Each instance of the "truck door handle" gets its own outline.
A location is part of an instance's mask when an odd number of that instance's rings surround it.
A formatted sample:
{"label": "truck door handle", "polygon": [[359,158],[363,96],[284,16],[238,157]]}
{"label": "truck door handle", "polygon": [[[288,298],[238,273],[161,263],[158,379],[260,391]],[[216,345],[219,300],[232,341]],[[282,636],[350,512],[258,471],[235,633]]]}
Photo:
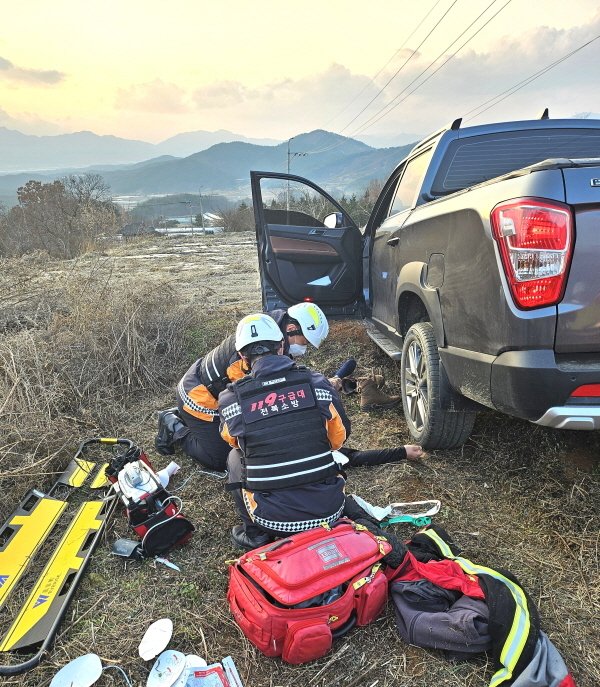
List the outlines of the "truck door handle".
{"label": "truck door handle", "polygon": [[325,235],[326,230],[324,229],[313,229],[308,232],[310,236],[311,235],[316,235],[321,236]]}
{"label": "truck door handle", "polygon": [[396,246],[399,242],[399,237],[393,237],[388,240],[387,241],[387,245],[392,246]]}

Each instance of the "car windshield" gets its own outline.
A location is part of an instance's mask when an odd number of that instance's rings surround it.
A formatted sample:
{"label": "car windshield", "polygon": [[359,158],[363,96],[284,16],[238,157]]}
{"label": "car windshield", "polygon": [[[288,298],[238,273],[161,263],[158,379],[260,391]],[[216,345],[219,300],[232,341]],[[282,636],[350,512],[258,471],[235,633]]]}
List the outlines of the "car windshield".
{"label": "car windshield", "polygon": [[600,129],[579,129],[555,129],[540,131],[519,131],[491,134],[456,140],[449,145],[449,149],[433,183],[432,195],[445,195],[466,188],[550,158],[600,158]]}

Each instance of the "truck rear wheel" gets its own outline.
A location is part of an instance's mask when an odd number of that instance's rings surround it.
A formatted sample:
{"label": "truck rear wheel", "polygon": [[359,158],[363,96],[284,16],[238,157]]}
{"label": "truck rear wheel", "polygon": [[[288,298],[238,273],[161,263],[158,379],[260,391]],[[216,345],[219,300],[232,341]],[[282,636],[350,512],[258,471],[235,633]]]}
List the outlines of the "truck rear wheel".
{"label": "truck rear wheel", "polygon": [[416,443],[430,449],[446,449],[461,447],[468,438],[472,430],[476,416],[476,412],[454,411],[445,410],[441,407],[442,387],[443,382],[440,372],[440,361],[433,326],[427,322],[421,322],[410,327],[404,340],[401,362],[401,380],[403,409],[409,430]]}

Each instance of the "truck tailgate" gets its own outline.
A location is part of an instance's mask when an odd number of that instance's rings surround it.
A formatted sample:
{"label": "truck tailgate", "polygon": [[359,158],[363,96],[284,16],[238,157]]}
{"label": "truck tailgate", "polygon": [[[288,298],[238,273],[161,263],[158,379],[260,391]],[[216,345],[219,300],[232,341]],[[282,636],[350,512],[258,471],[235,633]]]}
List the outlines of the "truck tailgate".
{"label": "truck tailgate", "polygon": [[600,352],[600,160],[598,165],[563,169],[565,184],[566,202],[573,207],[575,224],[575,244],[564,297],[558,308],[558,317],[555,341],[555,352],[560,353],[589,353]]}

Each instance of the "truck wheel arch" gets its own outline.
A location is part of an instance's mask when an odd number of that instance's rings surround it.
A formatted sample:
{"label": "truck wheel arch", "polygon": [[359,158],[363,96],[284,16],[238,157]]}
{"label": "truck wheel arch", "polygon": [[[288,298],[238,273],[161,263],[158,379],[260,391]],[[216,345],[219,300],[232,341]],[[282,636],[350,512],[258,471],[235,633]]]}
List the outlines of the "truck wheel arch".
{"label": "truck wheel arch", "polygon": [[399,274],[396,297],[398,318],[398,332],[403,338],[412,325],[418,322],[428,321],[432,324],[438,347],[444,347],[446,342],[438,290],[433,288],[428,288],[425,284],[425,276],[427,272],[427,264],[420,262],[412,262],[404,266]]}

